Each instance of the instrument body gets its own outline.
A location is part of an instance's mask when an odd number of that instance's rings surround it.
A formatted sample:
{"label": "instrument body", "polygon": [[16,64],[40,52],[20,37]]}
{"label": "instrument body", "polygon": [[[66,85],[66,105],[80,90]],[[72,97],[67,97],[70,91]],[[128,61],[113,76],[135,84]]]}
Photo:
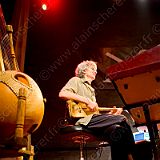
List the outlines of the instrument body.
{"label": "instrument body", "polygon": [[113,108],[98,107],[95,111],[92,111],[88,108],[86,104],[81,102],[76,103],[76,102],[72,100],[68,100],[67,103],[67,105],[69,112],[70,117],[75,118],[82,118],[92,114],[100,114],[100,112],[110,112],[110,111],[115,109]]}
{"label": "instrument body", "polygon": [[26,95],[25,105],[24,130],[24,136],[26,136],[30,134],[36,130],[39,126],[41,124],[44,113],[44,106],[43,97],[41,92],[38,86],[34,80],[30,77],[24,73],[16,71],[3,71],[5,72],[0,72],[0,103],[0,130],[1,128],[0,136],[0,140],[1,144],[3,144],[7,142],[14,137],[15,133],[17,115],[17,111],[19,94],[19,89],[21,88],[25,88],[27,94]]}

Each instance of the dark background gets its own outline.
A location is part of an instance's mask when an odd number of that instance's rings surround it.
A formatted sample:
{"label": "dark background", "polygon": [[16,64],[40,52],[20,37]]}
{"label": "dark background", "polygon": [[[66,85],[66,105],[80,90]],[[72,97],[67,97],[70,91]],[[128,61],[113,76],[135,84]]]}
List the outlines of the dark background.
{"label": "dark background", "polygon": [[[37,83],[47,101],[45,105],[45,112],[42,123],[38,130],[33,133],[32,138],[32,142],[36,147],[37,151],[45,149],[56,150],[56,149],[68,147],[69,143],[66,140],[58,135],[59,127],[63,122],[65,111],[65,103],[58,98],[59,91],[64,85],[74,74],[74,70],[78,63],[87,59],[91,59],[98,62],[98,75],[93,85],[96,90],[97,100],[101,106],[112,105],[122,106],[123,104],[112,84],[105,81],[107,77],[106,68],[116,62],[106,57],[101,49],[107,48],[105,49],[122,59],[126,59],[137,54],[142,49],[149,49],[159,44],[160,40],[160,1],[156,0],[126,0],[122,1],[104,0],[58,0],[48,1],[49,7],[47,11],[40,10],[41,6],[41,1],[37,0],[31,0],[30,7],[30,21],[36,14],[36,18],[29,23],[27,45],[25,63],[25,68],[24,72],[31,76]],[[2,7],[7,24],[12,23],[12,17],[15,1],[11,0],[1,0]],[[99,20],[97,19],[109,11],[108,8],[112,9],[112,15],[111,13],[104,19]],[[96,23],[97,27],[90,31],[90,36],[87,32],[89,28],[93,28]],[[155,32],[155,25],[159,25],[158,32]],[[118,5],[114,5],[116,2],[122,2]]]}

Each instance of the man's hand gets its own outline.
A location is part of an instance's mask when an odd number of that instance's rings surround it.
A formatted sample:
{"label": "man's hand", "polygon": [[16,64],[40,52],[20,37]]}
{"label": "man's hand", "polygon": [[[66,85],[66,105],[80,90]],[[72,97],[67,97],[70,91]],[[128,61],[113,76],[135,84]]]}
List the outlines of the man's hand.
{"label": "man's hand", "polygon": [[93,102],[90,100],[89,99],[87,105],[90,110],[93,111],[97,111],[98,105],[96,102]]}
{"label": "man's hand", "polygon": [[116,108],[116,106],[113,106],[112,110],[108,113],[111,114],[116,115],[120,115],[122,113],[123,109],[121,108]]}

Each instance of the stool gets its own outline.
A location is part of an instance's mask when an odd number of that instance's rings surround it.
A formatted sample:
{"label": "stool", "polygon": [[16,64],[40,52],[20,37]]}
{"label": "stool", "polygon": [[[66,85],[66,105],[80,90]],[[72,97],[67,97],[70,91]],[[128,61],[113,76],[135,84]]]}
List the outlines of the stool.
{"label": "stool", "polygon": [[80,160],[84,160],[83,149],[84,151],[84,144],[86,144],[88,142],[92,142],[98,140],[97,137],[95,137],[91,131],[79,125],[68,125],[64,126],[64,127],[60,129],[60,133],[63,134],[68,135],[73,142],[75,143],[79,143],[80,155]]}

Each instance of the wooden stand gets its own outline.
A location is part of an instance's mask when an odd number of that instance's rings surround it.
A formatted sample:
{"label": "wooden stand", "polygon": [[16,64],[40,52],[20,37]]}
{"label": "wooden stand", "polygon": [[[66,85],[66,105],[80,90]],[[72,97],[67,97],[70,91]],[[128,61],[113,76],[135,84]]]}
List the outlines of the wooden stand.
{"label": "wooden stand", "polygon": [[0,145],[0,153],[4,153],[2,154],[0,154],[0,158],[14,157],[18,157],[15,159],[19,160],[23,160],[25,156],[25,160],[33,160],[34,154],[34,148],[31,144],[31,134],[28,134],[25,138],[24,135],[24,123],[25,119],[26,101],[26,97],[27,93],[25,89],[24,88],[20,88],[19,93],[18,99],[17,114],[16,124],[15,135],[13,142],[9,143],[10,147],[2,145]]}
{"label": "wooden stand", "polygon": [[[28,160],[33,160],[34,150],[33,146],[31,144],[31,134],[28,135],[27,138],[25,138],[23,133],[24,127],[25,114],[26,106],[26,97],[27,93],[25,89],[24,88],[20,88],[19,92],[17,112],[16,128],[15,131],[15,139],[16,145],[21,146],[23,146],[27,141],[26,147],[23,148],[18,151],[20,153],[24,154],[25,158],[26,156]],[[23,159],[23,156],[18,159],[19,160]]]}

